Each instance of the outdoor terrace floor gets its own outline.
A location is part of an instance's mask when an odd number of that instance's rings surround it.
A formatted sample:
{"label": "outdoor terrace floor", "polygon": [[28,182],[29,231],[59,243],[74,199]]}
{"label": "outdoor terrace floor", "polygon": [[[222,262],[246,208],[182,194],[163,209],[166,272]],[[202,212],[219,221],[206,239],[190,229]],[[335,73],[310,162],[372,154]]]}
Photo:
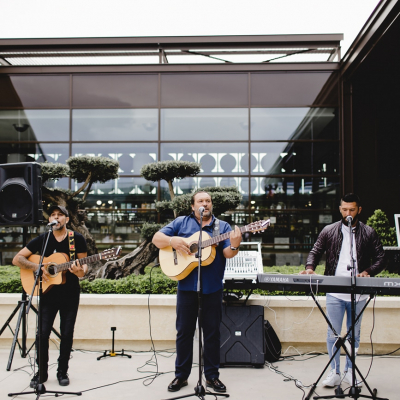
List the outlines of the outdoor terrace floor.
{"label": "outdoor terrace floor", "polygon": [[[128,352],[132,358],[117,356],[96,360],[103,353],[90,351],[73,351],[69,372],[71,383],[68,387],[59,387],[56,377],[56,362],[58,355],[58,350],[51,350],[49,379],[45,384],[47,391],[57,391],[82,392],[82,396],[64,395],[64,399],[82,398],[87,400],[120,399],[143,399],[150,400],[169,399],[174,397],[193,394],[198,377],[198,368],[194,365],[188,386],[175,393],[167,392],[167,386],[174,377],[174,368],[175,354],[164,352],[157,353],[158,369],[151,352],[138,353]],[[276,373],[267,367],[257,369],[250,367],[226,367],[220,369],[220,378],[226,385],[231,399],[303,399],[303,392],[295,386],[294,381],[286,381],[285,376]],[[16,349],[10,371],[5,370],[11,350],[2,348],[0,352],[0,399],[6,399],[9,393],[33,391],[29,387],[32,371],[28,358],[22,358]],[[400,399],[400,382],[398,378],[400,367],[400,358],[393,356],[381,357],[374,357],[372,368],[367,380],[371,389],[377,388],[377,395],[382,398]],[[328,361],[328,355],[321,355],[313,358],[309,356],[296,357],[273,364],[285,375],[289,375],[306,385],[310,385],[316,381]],[[371,361],[371,357],[359,356],[356,363],[363,374],[367,374]],[[313,396],[334,394],[333,389],[324,388],[319,384]],[[12,398],[25,399],[36,399],[36,394],[27,394]],[[41,399],[50,398],[50,392],[40,396]],[[369,395],[365,385],[360,394]],[[157,371],[160,375],[151,381]],[[304,388],[306,396],[309,392],[309,388]],[[212,395],[205,399],[215,399]],[[347,385],[341,385],[344,390]],[[195,341],[195,355],[197,350]],[[342,356],[342,366],[344,361]]]}

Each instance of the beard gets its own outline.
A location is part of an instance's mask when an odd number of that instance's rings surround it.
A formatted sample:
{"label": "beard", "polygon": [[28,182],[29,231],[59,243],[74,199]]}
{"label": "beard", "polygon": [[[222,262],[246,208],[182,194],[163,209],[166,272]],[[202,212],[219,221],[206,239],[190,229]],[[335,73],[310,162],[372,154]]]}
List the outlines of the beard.
{"label": "beard", "polygon": [[213,212],[213,208],[211,205],[208,210],[205,210],[203,214],[203,219],[204,217],[208,218],[211,218]]}
{"label": "beard", "polygon": [[[213,209],[212,204],[210,207],[203,212],[203,220],[207,220],[211,218],[212,217]],[[196,218],[200,219],[200,214],[198,210],[194,210],[194,215],[195,213]]]}
{"label": "beard", "polygon": [[58,231],[63,229],[65,225],[65,224],[58,223],[58,224],[53,227],[53,231]]}

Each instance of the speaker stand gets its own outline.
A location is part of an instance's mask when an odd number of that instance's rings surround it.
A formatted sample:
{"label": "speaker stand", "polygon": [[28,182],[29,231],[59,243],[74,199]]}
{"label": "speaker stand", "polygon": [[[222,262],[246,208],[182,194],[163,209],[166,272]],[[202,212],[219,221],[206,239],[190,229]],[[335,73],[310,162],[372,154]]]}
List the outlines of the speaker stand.
{"label": "speaker stand", "polygon": [[[22,358],[26,358],[27,355],[36,343],[34,342],[31,347],[27,350],[26,339],[26,328],[27,324],[26,319],[26,311],[27,305],[29,301],[25,292],[23,292],[22,297],[18,304],[7,320],[3,326],[0,331],[0,336],[4,331],[7,325],[13,334],[13,339],[9,357],[6,370],[10,371],[16,346],[18,344]],[[14,333],[12,330],[10,323],[13,318],[19,309],[19,313]],[[21,327],[22,323],[22,332],[21,345],[18,340],[19,331]],[[61,336],[53,327],[52,330],[61,341]],[[37,314],[38,312],[36,308],[32,305],[31,306],[32,310]]]}

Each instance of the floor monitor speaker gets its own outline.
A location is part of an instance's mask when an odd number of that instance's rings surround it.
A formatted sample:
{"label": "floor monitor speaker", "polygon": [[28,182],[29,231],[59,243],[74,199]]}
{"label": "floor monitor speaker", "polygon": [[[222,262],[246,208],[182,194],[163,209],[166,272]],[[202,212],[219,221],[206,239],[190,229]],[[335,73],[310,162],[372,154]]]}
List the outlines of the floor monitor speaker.
{"label": "floor monitor speaker", "polygon": [[220,331],[221,336],[220,353],[220,366],[239,365],[245,365],[257,367],[263,367],[265,362],[264,325],[264,308],[261,306],[231,306],[223,305],[223,314]]}
{"label": "floor monitor speaker", "polygon": [[0,225],[19,225],[21,226],[39,224],[43,221],[42,189],[41,165],[33,162],[25,162],[21,163],[0,164]]}

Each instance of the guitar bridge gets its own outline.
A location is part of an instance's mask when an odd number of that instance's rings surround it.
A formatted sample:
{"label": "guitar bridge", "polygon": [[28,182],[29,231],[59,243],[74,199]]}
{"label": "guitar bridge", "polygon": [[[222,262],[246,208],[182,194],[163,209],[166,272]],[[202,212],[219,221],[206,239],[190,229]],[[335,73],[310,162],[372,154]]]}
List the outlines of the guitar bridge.
{"label": "guitar bridge", "polygon": [[178,265],[177,253],[175,249],[173,249],[174,265]]}

